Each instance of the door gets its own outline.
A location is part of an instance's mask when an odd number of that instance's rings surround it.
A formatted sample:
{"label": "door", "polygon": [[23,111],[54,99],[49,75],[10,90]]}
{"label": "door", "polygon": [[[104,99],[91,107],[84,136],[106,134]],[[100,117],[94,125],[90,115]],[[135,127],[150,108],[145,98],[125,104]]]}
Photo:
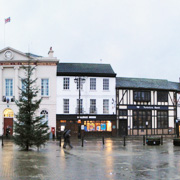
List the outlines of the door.
{"label": "door", "polygon": [[10,135],[13,135],[13,118],[4,118],[4,135],[6,135],[6,130],[8,127],[10,131]]}
{"label": "door", "polygon": [[127,134],[127,119],[122,119],[124,120],[119,120],[119,135],[122,136],[126,136]]}

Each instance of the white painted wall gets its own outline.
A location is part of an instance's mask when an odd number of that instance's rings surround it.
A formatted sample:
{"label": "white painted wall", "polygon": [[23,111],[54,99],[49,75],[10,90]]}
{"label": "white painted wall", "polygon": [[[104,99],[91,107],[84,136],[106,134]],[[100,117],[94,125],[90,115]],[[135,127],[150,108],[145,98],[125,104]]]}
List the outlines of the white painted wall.
{"label": "white painted wall", "polygon": [[[115,78],[99,77],[93,77],[91,78],[96,78],[96,90],[90,90],[90,78],[92,77],[83,77],[86,79],[84,84],[83,85],[83,90],[81,90],[81,99],[83,99],[83,107],[85,111],[84,113],[89,114],[90,103],[90,99],[96,99],[96,103],[97,111],[98,114],[103,114],[103,99],[109,99],[109,114],[115,114],[115,109],[116,105],[112,104],[112,99],[114,99],[114,104],[115,102],[115,83],[116,79]],[[75,77],[71,76],[57,76],[57,108],[56,113],[59,114],[64,114],[63,111],[63,99],[69,99],[69,114],[75,114],[76,112],[77,103],[77,99],[79,99],[79,90],[77,90],[77,85],[74,81]],[[70,89],[68,90],[64,90],[63,87],[63,78],[66,77],[70,78]],[[105,78],[109,79],[109,90],[103,90],[103,79],[105,79]]]}

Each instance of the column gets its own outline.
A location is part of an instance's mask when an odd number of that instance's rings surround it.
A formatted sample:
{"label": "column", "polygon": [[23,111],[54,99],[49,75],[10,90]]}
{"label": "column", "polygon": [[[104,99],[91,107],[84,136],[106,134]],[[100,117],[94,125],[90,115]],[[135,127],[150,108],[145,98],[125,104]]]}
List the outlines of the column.
{"label": "column", "polygon": [[3,83],[3,67],[1,65],[0,70],[0,100],[2,103],[3,90],[3,86],[4,88]]}
{"label": "column", "polygon": [[19,85],[19,82],[18,84],[19,80],[19,66],[15,66],[14,68],[15,72],[14,83],[14,94],[13,94],[15,97],[15,99],[19,99],[19,87],[18,89]]}

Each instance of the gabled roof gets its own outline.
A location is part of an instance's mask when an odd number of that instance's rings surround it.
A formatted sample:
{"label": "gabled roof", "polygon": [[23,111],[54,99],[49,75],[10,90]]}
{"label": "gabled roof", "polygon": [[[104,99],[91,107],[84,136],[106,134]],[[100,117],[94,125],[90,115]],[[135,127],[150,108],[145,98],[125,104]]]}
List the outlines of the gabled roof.
{"label": "gabled roof", "polygon": [[102,64],[84,63],[58,63],[57,68],[57,76],[86,76],[109,77],[116,77],[116,75],[113,70],[110,64]]}
{"label": "gabled roof", "polygon": [[167,80],[154,79],[138,78],[131,78],[121,77],[117,77],[116,80],[116,88],[126,88],[131,89],[129,88],[136,89],[153,89],[164,90],[168,90],[179,91],[180,93],[180,83],[175,82],[171,82]]}

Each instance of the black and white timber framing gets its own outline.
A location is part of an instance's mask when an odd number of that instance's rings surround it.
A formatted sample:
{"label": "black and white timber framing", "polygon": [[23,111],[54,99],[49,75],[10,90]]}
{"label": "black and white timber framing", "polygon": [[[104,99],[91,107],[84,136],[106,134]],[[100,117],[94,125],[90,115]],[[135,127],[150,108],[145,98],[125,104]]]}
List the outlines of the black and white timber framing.
{"label": "black and white timber framing", "polygon": [[176,125],[177,113],[177,95],[180,91],[180,84],[175,82],[171,82],[166,80],[135,78],[126,78],[116,77],[116,101],[117,105],[116,109],[117,119],[117,131],[118,135],[173,135],[177,133]]}

